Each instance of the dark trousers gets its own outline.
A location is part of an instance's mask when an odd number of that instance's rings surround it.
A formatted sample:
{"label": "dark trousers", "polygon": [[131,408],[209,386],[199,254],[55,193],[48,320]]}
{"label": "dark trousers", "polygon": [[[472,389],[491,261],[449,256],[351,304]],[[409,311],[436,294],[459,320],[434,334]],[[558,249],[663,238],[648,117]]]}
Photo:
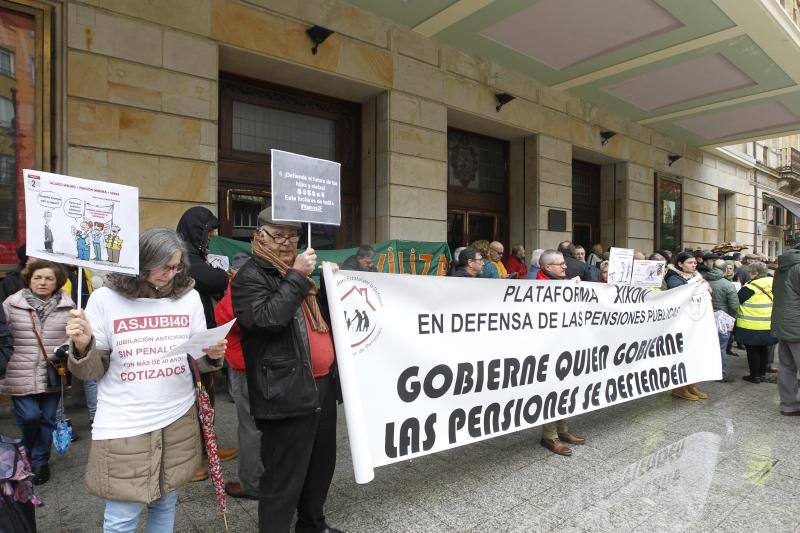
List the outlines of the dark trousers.
{"label": "dark trousers", "polygon": [[751,377],[763,377],[766,373],[768,357],[771,346],[760,346],[746,345],[747,358]]}
{"label": "dark trousers", "polygon": [[13,410],[17,424],[22,432],[24,445],[32,466],[36,467],[48,464],[52,445],[52,435],[56,425],[56,413],[60,397],[60,393],[45,393],[32,395],[16,396],[12,397]]}
{"label": "dark trousers", "polygon": [[336,454],[336,433],[337,413],[335,384],[330,376],[316,379],[321,407],[321,412],[283,419],[257,419],[256,424],[261,433],[261,456],[264,472],[260,480],[258,513],[260,533],[287,533],[296,509],[298,514],[296,533],[316,533],[322,531],[326,526],[323,508],[335,468]]}

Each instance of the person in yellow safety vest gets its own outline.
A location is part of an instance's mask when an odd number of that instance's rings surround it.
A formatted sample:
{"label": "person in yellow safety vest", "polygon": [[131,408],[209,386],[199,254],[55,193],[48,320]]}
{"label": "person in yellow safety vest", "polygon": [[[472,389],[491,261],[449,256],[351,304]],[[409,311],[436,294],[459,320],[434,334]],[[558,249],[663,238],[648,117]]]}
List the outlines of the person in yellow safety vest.
{"label": "person in yellow safety vest", "polygon": [[768,274],[766,265],[762,262],[750,263],[746,268],[752,279],[738,291],[739,307],[735,330],[735,337],[738,342],[745,345],[750,373],[741,379],[756,384],[765,381],[769,351],[769,347],[777,343],[770,330],[773,301],[773,294],[772,290],[773,280]]}

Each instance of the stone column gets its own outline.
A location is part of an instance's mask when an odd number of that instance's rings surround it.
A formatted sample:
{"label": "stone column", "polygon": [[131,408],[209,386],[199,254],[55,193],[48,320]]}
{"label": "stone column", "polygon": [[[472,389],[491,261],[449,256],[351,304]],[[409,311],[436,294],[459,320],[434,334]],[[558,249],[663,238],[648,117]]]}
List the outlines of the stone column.
{"label": "stone column", "polygon": [[378,98],[378,170],[376,178],[376,203],[377,229],[376,240],[399,239],[437,241],[446,241],[447,199],[447,118],[446,107],[439,103],[398,91],[391,91]]}
{"label": "stone column", "polygon": [[622,187],[617,187],[617,194],[621,197],[618,203],[616,215],[617,225],[617,241],[622,246],[640,251],[648,255],[654,248],[655,177],[653,169],[640,165],[628,162],[616,164],[618,179],[622,179]]}
{"label": "stone column", "polygon": [[693,248],[699,247],[705,249],[710,248],[717,244],[718,225],[717,220],[719,190],[716,186],[691,179],[684,179],[683,184],[683,246]]}
{"label": "stone column", "polygon": [[[526,197],[526,205],[538,206],[538,215],[534,220],[538,223],[531,227],[534,236],[529,246],[541,248],[556,248],[560,241],[572,239],[572,145],[568,142],[552,137],[540,134],[535,138],[535,142],[530,142],[526,145],[535,149],[527,151],[534,153],[530,156],[532,174],[528,183],[535,186],[529,187],[534,192],[531,204]],[[566,211],[566,231],[553,231],[548,228],[548,212],[551,209]]]}
{"label": "stone column", "polygon": [[140,196],[140,224],[143,229],[156,226],[174,227],[182,213],[191,206],[202,205],[214,211],[217,207],[218,47],[212,40],[195,34],[203,34],[197,22],[210,15],[210,4],[198,5],[193,16],[179,16],[180,10],[160,10],[159,15],[168,27],[149,21],[152,5],[136,2],[114,4],[128,12],[124,15],[113,12],[113,8],[100,9],[70,2],[65,8],[68,43],[63,55],[67,72],[65,119],[68,128],[64,171],[71,175],[138,186]]}
{"label": "stone column", "polygon": [[528,252],[538,247],[538,190],[536,177],[537,159],[537,136],[529,136],[512,142],[510,148],[509,225],[510,246],[522,242]]}

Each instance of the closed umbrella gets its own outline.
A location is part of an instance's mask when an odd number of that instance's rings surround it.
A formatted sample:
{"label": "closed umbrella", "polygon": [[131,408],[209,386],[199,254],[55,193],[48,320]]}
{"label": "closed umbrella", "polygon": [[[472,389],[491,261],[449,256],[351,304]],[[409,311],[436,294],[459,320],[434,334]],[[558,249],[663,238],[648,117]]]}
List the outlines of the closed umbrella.
{"label": "closed umbrella", "polygon": [[214,489],[217,508],[222,515],[226,531],[228,527],[226,516],[226,497],[224,489],[225,484],[218,451],[217,437],[214,428],[214,410],[207,392],[202,385],[198,366],[194,358],[188,355],[188,360],[194,376],[198,412],[203,439],[206,447],[208,462],[208,468]]}

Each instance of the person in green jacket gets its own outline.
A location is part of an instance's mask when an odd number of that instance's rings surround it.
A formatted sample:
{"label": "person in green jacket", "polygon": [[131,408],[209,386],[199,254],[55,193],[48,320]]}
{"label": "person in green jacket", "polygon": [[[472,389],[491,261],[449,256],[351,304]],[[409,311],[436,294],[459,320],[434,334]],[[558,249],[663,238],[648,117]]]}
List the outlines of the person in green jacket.
{"label": "person in green jacket", "polygon": [[779,365],[778,384],[780,399],[780,411],[783,416],[800,416],[800,401],[798,397],[798,386],[797,373],[800,366],[800,243],[792,249],[778,257],[778,266],[773,285],[774,300],[771,326],[773,336],[778,339]]}
{"label": "person in green jacket", "polygon": [[[725,261],[721,259],[716,259],[713,264],[713,268],[705,272],[703,276],[711,288],[712,306],[714,311],[723,311],[734,319],[736,318],[739,305],[736,288],[730,281],[725,278],[725,270],[727,265]],[[728,361],[727,346],[732,332],[730,331],[724,333],[718,332],[721,356],[723,377],[721,382],[729,383],[734,381],[728,371]]]}

